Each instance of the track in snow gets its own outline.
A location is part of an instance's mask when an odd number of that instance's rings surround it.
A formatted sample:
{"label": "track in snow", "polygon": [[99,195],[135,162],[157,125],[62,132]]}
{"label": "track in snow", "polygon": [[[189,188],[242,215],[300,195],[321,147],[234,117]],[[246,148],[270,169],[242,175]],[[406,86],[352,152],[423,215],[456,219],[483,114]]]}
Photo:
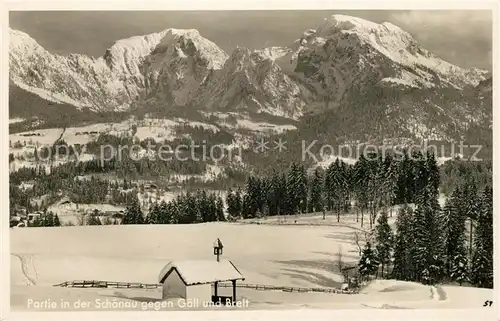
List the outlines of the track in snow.
{"label": "track in snow", "polygon": [[33,256],[29,256],[29,260],[31,264],[31,267],[35,274],[35,278],[31,277],[29,274],[29,266],[25,256],[14,253],[10,253],[19,259],[21,266],[21,268],[22,272],[26,279],[29,283],[29,285],[36,285],[36,282],[38,278],[38,275],[34,264],[34,260]]}

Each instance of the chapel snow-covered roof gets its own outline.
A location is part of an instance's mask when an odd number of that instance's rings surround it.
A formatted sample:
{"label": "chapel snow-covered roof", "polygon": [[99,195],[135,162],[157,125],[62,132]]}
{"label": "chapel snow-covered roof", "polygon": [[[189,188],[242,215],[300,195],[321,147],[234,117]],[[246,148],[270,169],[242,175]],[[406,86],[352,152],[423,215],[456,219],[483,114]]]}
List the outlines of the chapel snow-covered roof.
{"label": "chapel snow-covered roof", "polygon": [[161,271],[158,277],[158,282],[163,283],[170,273],[175,269],[183,281],[187,285],[200,284],[229,281],[234,280],[244,280],[244,277],[231,261],[227,260],[221,260],[218,262],[215,260],[186,260],[184,261],[173,261],[167,264]]}

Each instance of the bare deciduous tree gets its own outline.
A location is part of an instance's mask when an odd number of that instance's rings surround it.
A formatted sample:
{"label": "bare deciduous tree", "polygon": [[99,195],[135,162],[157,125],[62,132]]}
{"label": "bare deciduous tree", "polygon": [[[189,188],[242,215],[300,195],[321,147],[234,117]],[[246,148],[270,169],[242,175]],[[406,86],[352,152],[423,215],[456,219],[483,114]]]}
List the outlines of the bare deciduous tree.
{"label": "bare deciduous tree", "polygon": [[361,258],[362,250],[362,248],[360,244],[359,243],[360,239],[359,241],[359,235],[357,231],[355,233],[355,243],[358,248],[358,254]]}
{"label": "bare deciduous tree", "polygon": [[[362,247],[360,243],[360,237],[359,233],[361,233],[361,231],[356,231],[355,234],[355,243],[358,248],[358,252],[360,257],[362,253]],[[367,231],[363,231],[364,240],[362,242],[367,243],[365,242],[371,241],[372,235],[373,234],[370,230],[370,232]]]}
{"label": "bare deciduous tree", "polygon": [[344,267],[343,259],[342,248],[340,244],[339,247],[336,257],[337,257],[337,266],[339,271],[342,272],[342,270]]}

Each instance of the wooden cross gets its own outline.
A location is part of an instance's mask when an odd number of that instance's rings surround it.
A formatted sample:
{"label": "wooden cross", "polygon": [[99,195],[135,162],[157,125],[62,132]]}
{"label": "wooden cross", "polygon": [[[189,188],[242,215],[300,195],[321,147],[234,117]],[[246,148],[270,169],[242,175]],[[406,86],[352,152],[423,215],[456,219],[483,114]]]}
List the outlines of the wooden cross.
{"label": "wooden cross", "polygon": [[218,256],[217,257],[217,262],[219,262],[219,258],[222,253],[223,245],[219,238],[217,238],[214,242],[213,246],[214,250],[214,255]]}

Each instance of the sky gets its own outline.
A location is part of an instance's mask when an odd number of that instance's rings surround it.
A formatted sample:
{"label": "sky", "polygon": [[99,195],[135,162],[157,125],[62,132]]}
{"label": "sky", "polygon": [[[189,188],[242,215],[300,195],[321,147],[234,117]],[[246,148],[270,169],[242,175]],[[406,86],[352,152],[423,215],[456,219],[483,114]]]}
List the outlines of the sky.
{"label": "sky", "polygon": [[80,53],[98,57],[117,40],[128,37],[156,32],[169,28],[197,29],[202,36],[211,40],[228,53],[238,46],[253,49],[260,49],[265,47],[287,45],[299,38],[306,29],[316,28],[323,19],[335,14],[343,14],[360,17],[377,23],[390,22],[411,33],[421,46],[448,61],[465,68],[479,68],[492,71],[492,15],[490,11],[453,11],[445,10],[423,11],[392,11],[382,10],[332,11],[215,11],[205,12],[185,11],[37,11],[10,11],[10,27],[27,33],[48,51],[59,54]]}

